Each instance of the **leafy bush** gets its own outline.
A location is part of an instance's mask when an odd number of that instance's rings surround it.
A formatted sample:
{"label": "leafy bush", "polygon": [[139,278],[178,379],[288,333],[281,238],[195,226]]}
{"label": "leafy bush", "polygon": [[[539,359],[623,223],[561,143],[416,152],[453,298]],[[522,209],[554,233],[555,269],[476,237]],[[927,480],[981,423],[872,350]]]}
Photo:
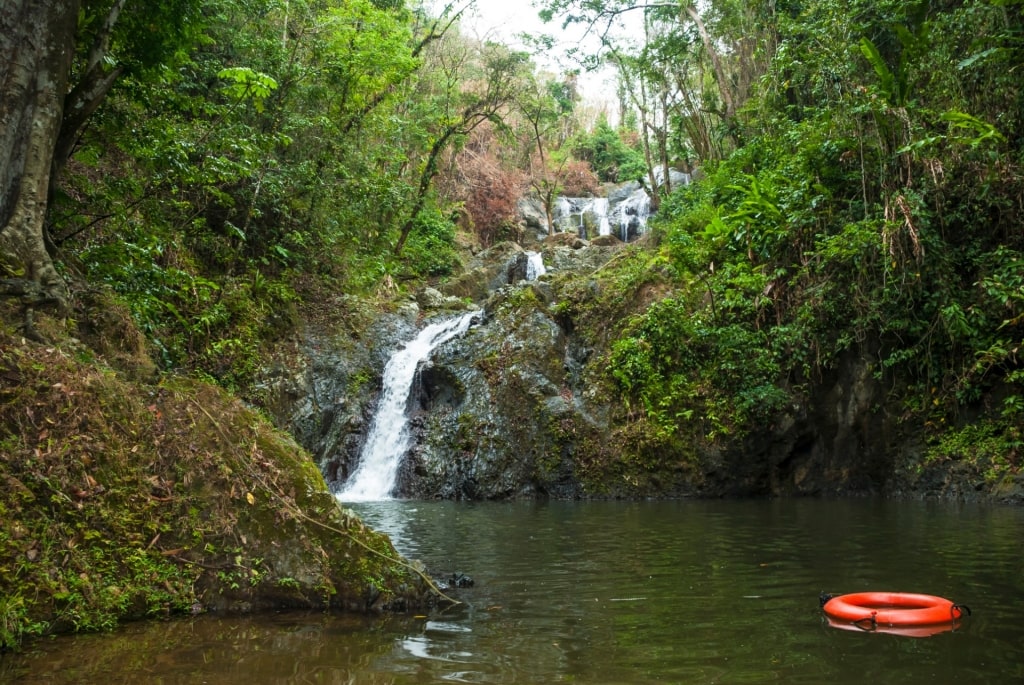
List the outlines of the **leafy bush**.
{"label": "leafy bush", "polygon": [[265,341],[275,340],[295,328],[294,302],[297,296],[285,281],[266,277],[257,268],[237,276],[214,279],[204,276],[175,242],[163,242],[156,234],[124,235],[122,241],[98,244],[82,253],[81,258],[92,281],[105,283],[128,304],[139,327],[161,355],[158,361],[163,367],[194,370],[230,389],[237,390],[250,380],[258,365],[260,350]]}
{"label": "leafy bush", "polygon": [[602,117],[594,128],[593,132],[581,134],[573,146],[573,153],[578,159],[588,162],[601,181],[606,182],[625,182],[647,176],[647,167],[642,153],[634,147],[627,146],[617,132],[611,128],[606,119]]}
{"label": "leafy bush", "polygon": [[686,424],[699,426],[703,435],[710,438],[746,432],[756,420],[768,417],[787,399],[787,394],[777,386],[782,371],[767,333],[736,324],[717,326],[694,309],[693,304],[671,296],[657,302],[634,320],[629,332],[615,343],[612,350],[610,369],[628,401],[638,401],[645,414],[657,427],[662,439],[669,440]]}
{"label": "leafy bush", "polygon": [[435,277],[451,275],[460,262],[459,256],[455,246],[455,225],[451,220],[447,219],[436,208],[424,210],[418,216],[403,253],[405,268],[413,275],[420,277]]}

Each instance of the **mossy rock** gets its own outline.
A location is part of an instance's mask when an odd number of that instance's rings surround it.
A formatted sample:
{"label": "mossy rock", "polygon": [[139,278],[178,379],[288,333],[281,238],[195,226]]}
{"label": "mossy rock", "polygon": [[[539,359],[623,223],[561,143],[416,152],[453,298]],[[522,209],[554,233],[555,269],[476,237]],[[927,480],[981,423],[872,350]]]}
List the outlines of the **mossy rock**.
{"label": "mossy rock", "polygon": [[599,247],[617,247],[625,244],[621,239],[614,235],[608,234],[594,237],[591,241],[591,245]]}
{"label": "mossy rock", "polygon": [[16,645],[24,635],[114,627],[119,620],[183,612],[333,607],[364,612],[409,607],[429,601],[429,581],[397,554],[387,538],[366,528],[356,516],[340,507],[306,452],[257,414],[216,387],[188,379],[168,378],[155,385],[135,385],[108,368],[84,361],[81,349],[33,344],[0,329],[0,537],[0,646]]}

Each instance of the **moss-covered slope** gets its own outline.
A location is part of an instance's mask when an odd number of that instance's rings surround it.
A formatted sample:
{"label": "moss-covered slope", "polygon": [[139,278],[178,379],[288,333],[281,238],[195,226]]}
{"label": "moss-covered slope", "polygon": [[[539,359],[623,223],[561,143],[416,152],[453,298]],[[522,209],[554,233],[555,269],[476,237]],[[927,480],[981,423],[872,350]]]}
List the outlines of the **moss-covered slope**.
{"label": "moss-covered slope", "polygon": [[41,346],[0,328],[0,645],[16,644],[23,635],[109,627],[126,618],[210,610],[242,610],[286,606],[371,610],[423,601],[426,580],[399,558],[387,538],[371,531],[337,504],[307,453],[262,418],[214,386],[171,377],[156,385],[132,383],[90,358],[90,351],[72,340],[64,346]]}

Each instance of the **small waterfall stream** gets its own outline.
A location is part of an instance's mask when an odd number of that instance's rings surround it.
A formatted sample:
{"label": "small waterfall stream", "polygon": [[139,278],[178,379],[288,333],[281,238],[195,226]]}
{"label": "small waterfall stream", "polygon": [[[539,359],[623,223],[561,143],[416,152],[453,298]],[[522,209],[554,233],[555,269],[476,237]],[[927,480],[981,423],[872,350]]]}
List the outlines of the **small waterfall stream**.
{"label": "small waterfall stream", "polygon": [[561,231],[574,230],[582,236],[587,236],[594,231],[594,226],[588,227],[588,220],[594,223],[598,235],[611,235],[611,226],[609,216],[609,202],[608,198],[597,197],[593,198],[575,198],[562,196],[557,199],[554,215],[554,221]]}
{"label": "small waterfall stream", "polygon": [[541,253],[533,251],[527,251],[526,281],[531,281],[535,280],[546,273],[546,270]]}
{"label": "small waterfall stream", "polygon": [[337,496],[342,502],[390,500],[401,461],[409,447],[409,434],[407,408],[409,395],[419,366],[440,345],[466,332],[478,312],[469,312],[459,317],[434,323],[426,327],[403,348],[395,352],[386,365],[383,377],[383,391],[356,469]]}

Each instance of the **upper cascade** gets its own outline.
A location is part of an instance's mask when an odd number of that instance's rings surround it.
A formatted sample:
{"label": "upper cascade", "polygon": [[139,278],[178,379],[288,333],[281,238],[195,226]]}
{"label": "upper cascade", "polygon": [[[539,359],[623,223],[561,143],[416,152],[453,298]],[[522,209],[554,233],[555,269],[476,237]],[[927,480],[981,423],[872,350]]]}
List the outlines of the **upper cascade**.
{"label": "upper cascade", "polygon": [[[558,197],[553,213],[553,223],[557,232],[576,232],[581,238],[592,239],[598,236],[613,235],[624,241],[634,240],[646,232],[651,211],[651,196],[643,183],[635,181],[617,185],[610,189],[607,197]],[[672,170],[669,175],[673,187],[689,184],[691,175]],[[664,172],[659,168],[654,176],[659,187],[664,185]]]}
{"label": "upper cascade", "polygon": [[613,235],[625,241],[633,240],[646,231],[648,219],[650,215],[650,197],[642,188],[638,188],[623,199],[617,199],[614,203],[608,198],[581,198],[559,197],[553,215],[553,221],[558,232],[576,232],[581,238],[592,239],[598,236]]}

